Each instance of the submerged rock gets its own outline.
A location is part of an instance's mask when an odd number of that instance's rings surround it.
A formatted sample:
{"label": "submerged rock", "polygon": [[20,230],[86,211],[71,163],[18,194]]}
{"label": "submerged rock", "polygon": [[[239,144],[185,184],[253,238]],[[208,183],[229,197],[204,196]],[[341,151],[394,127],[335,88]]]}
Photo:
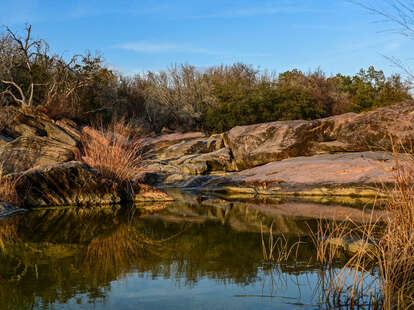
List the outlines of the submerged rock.
{"label": "submerged rock", "polygon": [[351,254],[359,253],[364,254],[370,253],[374,253],[377,249],[376,245],[371,241],[373,240],[365,240],[358,238],[352,238],[348,236],[344,237],[327,238],[326,241],[330,246],[338,248],[338,247]]}

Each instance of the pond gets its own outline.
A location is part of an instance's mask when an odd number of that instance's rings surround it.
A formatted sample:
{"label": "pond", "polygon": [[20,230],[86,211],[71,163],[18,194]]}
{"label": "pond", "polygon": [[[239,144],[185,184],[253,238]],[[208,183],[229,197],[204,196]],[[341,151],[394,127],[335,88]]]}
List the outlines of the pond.
{"label": "pond", "polygon": [[[129,207],[112,207],[89,209],[67,209],[34,211],[0,222],[0,309],[224,309],[316,309],[325,307],[323,296],[327,289],[329,276],[338,272],[343,265],[341,256],[330,266],[322,266],[316,260],[315,249],[310,233],[310,228],[315,227],[318,219],[309,215],[299,215],[296,206],[300,209],[318,208],[326,214],[339,206],[299,201],[256,201],[208,199],[204,200],[183,196],[175,202],[157,207],[158,211],[143,211]],[[271,229],[273,238],[274,254],[273,262],[266,259],[270,252],[269,238]],[[365,278],[367,282],[375,281],[375,273],[368,273]],[[286,204],[295,211],[293,215],[287,212]]]}

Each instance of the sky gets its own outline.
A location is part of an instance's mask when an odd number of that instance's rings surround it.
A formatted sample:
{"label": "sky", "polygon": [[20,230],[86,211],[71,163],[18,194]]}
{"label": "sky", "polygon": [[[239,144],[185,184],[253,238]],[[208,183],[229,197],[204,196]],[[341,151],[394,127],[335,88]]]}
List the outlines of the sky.
{"label": "sky", "polygon": [[[256,68],[279,73],[296,68],[306,72],[319,68],[328,74],[353,74],[371,65],[383,70],[388,75],[400,70],[383,56],[398,58],[409,65],[414,40],[399,34],[392,25],[385,23],[378,17],[348,0],[241,0],[237,1],[221,0],[109,0],[0,0],[0,25],[9,27],[15,32],[23,34],[25,22],[31,24],[34,38],[42,38],[48,42],[52,52],[68,57],[74,54],[90,51],[100,53],[109,67],[128,75],[149,70],[156,71],[163,70],[175,64],[189,64],[202,68],[210,66],[240,62],[252,65]],[[383,0],[372,0],[375,5]]]}

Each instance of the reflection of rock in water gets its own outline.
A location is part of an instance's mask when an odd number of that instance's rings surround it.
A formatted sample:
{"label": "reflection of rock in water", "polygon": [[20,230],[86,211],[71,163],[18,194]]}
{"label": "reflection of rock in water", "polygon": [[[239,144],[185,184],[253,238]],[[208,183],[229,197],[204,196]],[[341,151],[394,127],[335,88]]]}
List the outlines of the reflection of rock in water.
{"label": "reflection of rock in water", "polygon": [[[258,200],[246,199],[242,201],[239,199],[234,201],[221,199],[212,197],[206,197],[199,202],[198,196],[190,193],[186,194],[180,191],[168,191],[177,201],[166,210],[153,216],[160,217],[165,221],[186,222],[203,222],[207,220],[216,220],[229,225],[234,229],[239,231],[260,232],[260,225],[264,224],[268,229],[273,221],[275,223],[274,228],[275,233],[288,233],[298,235],[309,235],[309,230],[308,225],[313,220],[322,218],[330,220],[351,220],[358,223],[362,223],[378,219],[385,214],[380,211],[372,211],[372,209],[358,208],[349,207],[336,204],[329,205],[312,201],[295,200],[295,201],[278,198],[266,198]],[[359,206],[363,201],[357,198],[354,202]],[[365,206],[369,206],[365,201]],[[349,203],[351,199],[346,200]]]}
{"label": "reflection of rock in water", "polygon": [[263,203],[257,204],[206,198],[200,201],[190,196],[179,202],[172,203],[168,208],[153,214],[134,213],[131,208],[115,208],[47,210],[29,213],[0,223],[0,241],[3,246],[0,250],[0,309],[9,309],[12,305],[17,309],[30,309],[34,303],[48,304],[57,301],[64,302],[80,293],[87,293],[91,301],[105,297],[112,281],[136,271],[142,274],[179,279],[186,285],[194,285],[202,276],[222,282],[249,283],[257,281],[257,274],[263,263],[260,233],[260,224],[269,227],[274,221],[273,232],[287,234],[288,243],[293,244],[299,234],[305,243],[300,249],[297,262],[292,260],[282,267],[283,272],[298,273],[315,268],[313,247],[308,237],[308,223],[313,224],[309,218],[286,215],[287,204],[274,205]]}

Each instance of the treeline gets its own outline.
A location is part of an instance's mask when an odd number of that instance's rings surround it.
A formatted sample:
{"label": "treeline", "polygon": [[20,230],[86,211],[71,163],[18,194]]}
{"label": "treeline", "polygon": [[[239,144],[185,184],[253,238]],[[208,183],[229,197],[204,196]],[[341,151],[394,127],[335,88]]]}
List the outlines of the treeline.
{"label": "treeline", "polygon": [[320,118],[352,111],[360,112],[410,99],[409,86],[398,74],[386,78],[383,72],[372,67],[362,70],[353,76],[338,74],[334,76],[327,76],[320,70],[307,73],[296,70],[289,71],[279,74],[262,72],[250,66],[240,63],[227,66],[216,66],[202,70],[190,65],[180,65],[161,72],[148,72],[131,76],[124,76],[106,67],[101,57],[89,54],[72,56],[69,60],[50,53],[47,43],[42,40],[33,40],[31,36],[31,27],[27,26],[25,37],[19,37],[9,29],[0,37],[0,105],[16,104],[41,109],[53,117],[66,117],[87,123],[97,119],[108,120],[114,117],[124,117],[151,131],[160,132],[163,128],[185,130],[203,130],[211,132],[221,132],[236,126],[277,120],[308,119]]}

